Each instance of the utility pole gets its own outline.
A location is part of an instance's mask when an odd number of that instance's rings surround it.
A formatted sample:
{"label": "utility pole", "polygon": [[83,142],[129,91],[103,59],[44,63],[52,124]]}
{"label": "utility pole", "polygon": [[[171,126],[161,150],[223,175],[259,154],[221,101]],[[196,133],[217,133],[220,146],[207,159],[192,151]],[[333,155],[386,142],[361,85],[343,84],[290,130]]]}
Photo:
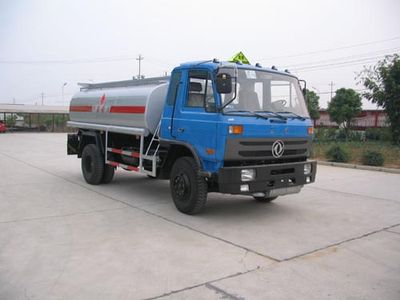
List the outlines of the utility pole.
{"label": "utility pole", "polygon": [[41,96],[42,105],[44,105],[44,94],[42,91]]}
{"label": "utility pole", "polygon": [[139,79],[143,78],[141,76],[141,61],[145,58],[140,55],[142,54],[139,54],[138,58],[135,59],[138,60],[139,71],[138,78]]}
{"label": "utility pole", "polygon": [[330,85],[331,89],[330,96],[330,100],[332,100],[333,96],[333,89],[334,83],[331,81],[329,85]]}
{"label": "utility pole", "polygon": [[62,89],[62,99],[64,105],[64,88],[67,84],[67,82],[65,82],[64,84],[63,82]]}

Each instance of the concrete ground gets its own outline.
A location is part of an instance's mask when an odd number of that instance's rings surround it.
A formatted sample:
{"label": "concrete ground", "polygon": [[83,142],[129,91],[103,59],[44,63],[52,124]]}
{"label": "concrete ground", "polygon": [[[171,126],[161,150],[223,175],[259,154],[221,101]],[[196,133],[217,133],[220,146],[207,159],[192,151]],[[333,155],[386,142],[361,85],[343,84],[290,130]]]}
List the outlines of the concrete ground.
{"label": "concrete ground", "polygon": [[81,175],[79,158],[66,155],[66,134],[2,134],[0,140],[0,299],[283,299],[400,299],[400,175],[325,166],[319,166],[317,182],[305,187],[300,194],[282,197],[270,204],[260,204],[248,197],[211,194],[204,214],[195,216],[183,215],[176,210],[170,196],[168,182],[148,179],[144,176],[119,170],[111,184],[100,186],[87,186]]}

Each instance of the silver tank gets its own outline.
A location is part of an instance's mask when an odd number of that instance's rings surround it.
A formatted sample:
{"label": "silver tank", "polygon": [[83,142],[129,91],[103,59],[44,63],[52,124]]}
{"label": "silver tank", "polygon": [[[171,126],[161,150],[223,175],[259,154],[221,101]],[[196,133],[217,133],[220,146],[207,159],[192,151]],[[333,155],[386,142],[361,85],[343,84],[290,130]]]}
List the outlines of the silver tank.
{"label": "silver tank", "polygon": [[167,77],[159,78],[95,84],[81,84],[81,91],[75,94],[70,103],[70,121],[89,123],[104,125],[111,125],[128,127],[143,128],[147,132],[154,133],[160,120],[165,101],[167,94],[169,78]]}

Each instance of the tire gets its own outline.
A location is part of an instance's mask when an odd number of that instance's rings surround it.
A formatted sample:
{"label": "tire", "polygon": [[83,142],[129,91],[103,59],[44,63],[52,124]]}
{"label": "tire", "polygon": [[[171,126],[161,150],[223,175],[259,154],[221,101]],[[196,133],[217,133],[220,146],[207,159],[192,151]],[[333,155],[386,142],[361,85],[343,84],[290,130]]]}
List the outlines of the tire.
{"label": "tire", "polygon": [[255,197],[253,196],[254,199],[259,202],[264,203],[268,203],[273,201],[279,197],[275,196],[277,197]]}
{"label": "tire", "polygon": [[102,183],[106,184],[111,182],[114,176],[114,174],[115,168],[113,166],[106,164],[104,166],[104,171],[103,176],[101,182]]}
{"label": "tire", "polygon": [[204,178],[198,175],[198,167],[194,159],[190,157],[181,157],[175,161],[171,171],[170,184],[171,194],[176,207],[180,212],[191,215],[199,213],[205,206],[207,199],[207,184]]}
{"label": "tire", "polygon": [[97,185],[101,183],[103,178],[105,165],[103,156],[98,148],[95,144],[89,144],[84,147],[82,154],[81,167],[84,179],[88,183],[93,185]]}

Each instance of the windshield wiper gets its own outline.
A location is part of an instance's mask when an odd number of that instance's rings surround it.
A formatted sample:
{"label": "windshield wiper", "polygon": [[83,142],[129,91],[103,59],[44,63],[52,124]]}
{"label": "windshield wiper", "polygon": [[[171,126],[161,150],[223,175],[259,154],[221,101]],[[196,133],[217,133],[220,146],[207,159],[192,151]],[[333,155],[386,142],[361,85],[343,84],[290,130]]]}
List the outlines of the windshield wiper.
{"label": "windshield wiper", "polygon": [[261,111],[256,111],[254,112],[266,113],[270,114],[278,118],[286,121],[287,119],[287,118],[275,112],[271,111],[263,111],[259,110]]}
{"label": "windshield wiper", "polygon": [[302,121],[306,120],[306,118],[295,113],[290,111],[280,111],[276,113],[280,113],[291,114],[292,116],[292,118],[296,118],[302,120]]}
{"label": "windshield wiper", "polygon": [[251,111],[245,110],[230,110],[232,111],[228,111],[224,112],[224,114],[237,113],[247,113],[258,118],[260,118],[268,120],[269,118],[266,116],[261,115]]}

